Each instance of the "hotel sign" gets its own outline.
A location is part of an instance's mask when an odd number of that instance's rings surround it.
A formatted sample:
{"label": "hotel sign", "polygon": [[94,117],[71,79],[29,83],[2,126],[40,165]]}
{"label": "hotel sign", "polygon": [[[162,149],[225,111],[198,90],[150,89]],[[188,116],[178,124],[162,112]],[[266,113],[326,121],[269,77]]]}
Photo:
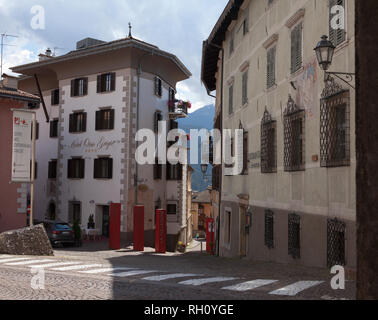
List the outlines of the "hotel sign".
{"label": "hotel sign", "polygon": [[13,134],[12,157],[12,173],[11,178],[12,182],[31,182],[31,161],[32,139],[32,129],[33,113],[29,112],[21,111],[13,111]]}

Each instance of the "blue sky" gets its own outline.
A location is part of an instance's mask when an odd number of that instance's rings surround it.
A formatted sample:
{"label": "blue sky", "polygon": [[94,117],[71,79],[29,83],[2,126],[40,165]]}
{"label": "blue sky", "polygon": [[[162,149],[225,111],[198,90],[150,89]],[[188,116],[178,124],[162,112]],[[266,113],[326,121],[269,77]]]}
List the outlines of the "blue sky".
{"label": "blue sky", "polygon": [[[38,2],[30,0],[0,0],[0,33],[16,34],[19,38],[7,38],[6,43],[12,45],[4,47],[4,63],[3,72],[9,72],[9,67],[38,60],[38,54],[44,52],[49,46],[53,51],[57,46],[56,54],[60,55],[74,49],[77,41],[87,37],[92,37],[107,41],[123,38],[128,35],[128,21],[132,23],[134,37],[153,44],[176,55],[188,68],[193,74],[192,78],[178,84],[178,97],[191,100],[193,104],[193,111],[207,104],[214,103],[213,98],[208,97],[206,91],[200,81],[202,42],[207,38],[228,0],[110,0],[106,1],[82,0],[39,0]],[[45,13],[45,30],[34,30],[31,26],[33,15],[30,10],[36,5],[43,6]]]}

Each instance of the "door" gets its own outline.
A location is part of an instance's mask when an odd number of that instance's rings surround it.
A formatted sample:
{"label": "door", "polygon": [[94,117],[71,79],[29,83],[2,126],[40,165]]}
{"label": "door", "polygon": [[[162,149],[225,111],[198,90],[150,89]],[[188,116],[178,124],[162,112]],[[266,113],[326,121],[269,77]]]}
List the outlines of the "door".
{"label": "door", "polygon": [[109,223],[110,211],[110,207],[108,206],[103,206],[102,211],[102,234],[103,236],[108,238],[109,236]]}
{"label": "door", "polygon": [[241,206],[239,211],[240,213],[240,255],[241,257],[245,257],[246,255],[246,243],[247,239],[246,234],[246,225],[247,221],[246,216],[246,208]]}

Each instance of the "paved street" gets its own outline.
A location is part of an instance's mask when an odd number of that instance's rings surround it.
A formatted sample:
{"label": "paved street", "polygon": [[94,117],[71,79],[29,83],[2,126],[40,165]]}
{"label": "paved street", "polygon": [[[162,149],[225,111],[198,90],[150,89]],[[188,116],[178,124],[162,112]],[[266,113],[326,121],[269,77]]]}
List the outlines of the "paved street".
{"label": "paved street", "polygon": [[[164,255],[154,254],[153,249],[147,248],[145,253],[136,253],[129,248],[118,251],[109,251],[93,247],[57,249],[54,257],[27,257],[0,255],[0,299],[137,299],[141,300],[150,299],[162,300],[169,299],[202,300],[200,299],[219,300],[248,299],[254,300],[265,299],[322,299],[326,300],[339,299],[355,299],[355,282],[347,281],[345,290],[331,290],[330,283],[331,275],[325,270],[267,263],[257,263],[245,260],[213,257],[194,250],[185,254],[171,253]],[[39,267],[45,271],[45,289],[32,289],[31,282]]]}

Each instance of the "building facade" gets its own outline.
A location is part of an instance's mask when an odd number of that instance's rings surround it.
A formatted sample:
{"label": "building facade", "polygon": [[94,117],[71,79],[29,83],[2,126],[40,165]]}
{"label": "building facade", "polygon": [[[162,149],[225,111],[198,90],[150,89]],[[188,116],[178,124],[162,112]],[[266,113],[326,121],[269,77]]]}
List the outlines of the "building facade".
{"label": "building facade", "polygon": [[129,37],[109,43],[89,38],[79,42],[76,49],[60,57],[52,57],[48,52],[37,62],[13,68],[14,72],[23,74],[18,84],[26,91],[38,93],[35,74],[39,82],[49,118],[47,124],[44,109],[38,108],[39,136],[37,142],[37,159],[36,200],[35,211],[40,219],[46,218],[63,220],[72,223],[77,219],[86,228],[90,214],[94,216],[95,228],[100,230],[102,235],[109,236],[109,209],[111,203],[121,203],[121,232],[123,240],[131,240],[133,228],[133,208],[136,204],[145,206],[145,233],[146,245],[154,246],[155,208],[166,208],[168,212],[168,241],[173,247],[186,223],[186,165],[138,165],[135,159],[135,153],[138,146],[135,139],[138,129],[149,129],[155,133],[156,143],[158,138],[156,127],[159,121],[167,121],[168,130],[176,126],[175,118],[186,116],[187,110],[179,109],[167,102],[174,100],[176,84],[192,75],[177,57],[150,44]]}
{"label": "building facade", "polygon": [[13,114],[12,109],[27,109],[31,106],[39,105],[40,98],[17,89],[17,79],[4,73],[2,82],[0,84],[0,134],[1,132],[0,146],[2,153],[0,160],[0,232],[21,228],[27,226],[27,207],[29,203],[28,194],[29,186],[25,183],[11,183],[12,165],[13,131]]}
{"label": "building facade", "polygon": [[[348,83],[332,76],[326,81],[317,61],[314,48],[322,35],[327,35],[336,48],[330,71],[354,72],[355,59],[354,28],[354,0],[331,0],[323,1],[301,0],[237,0],[229,2],[209,37],[204,43],[202,79],[208,91],[216,90],[218,116],[215,124],[224,129],[243,129],[243,172],[239,175],[224,176],[224,166],[220,166],[218,178],[220,202],[220,228],[219,251],[222,256],[232,257],[245,256],[251,259],[325,267],[340,264],[352,268],[356,268],[356,198],[355,175],[356,167],[355,144],[355,91]],[[335,30],[333,23],[344,27]]]}

